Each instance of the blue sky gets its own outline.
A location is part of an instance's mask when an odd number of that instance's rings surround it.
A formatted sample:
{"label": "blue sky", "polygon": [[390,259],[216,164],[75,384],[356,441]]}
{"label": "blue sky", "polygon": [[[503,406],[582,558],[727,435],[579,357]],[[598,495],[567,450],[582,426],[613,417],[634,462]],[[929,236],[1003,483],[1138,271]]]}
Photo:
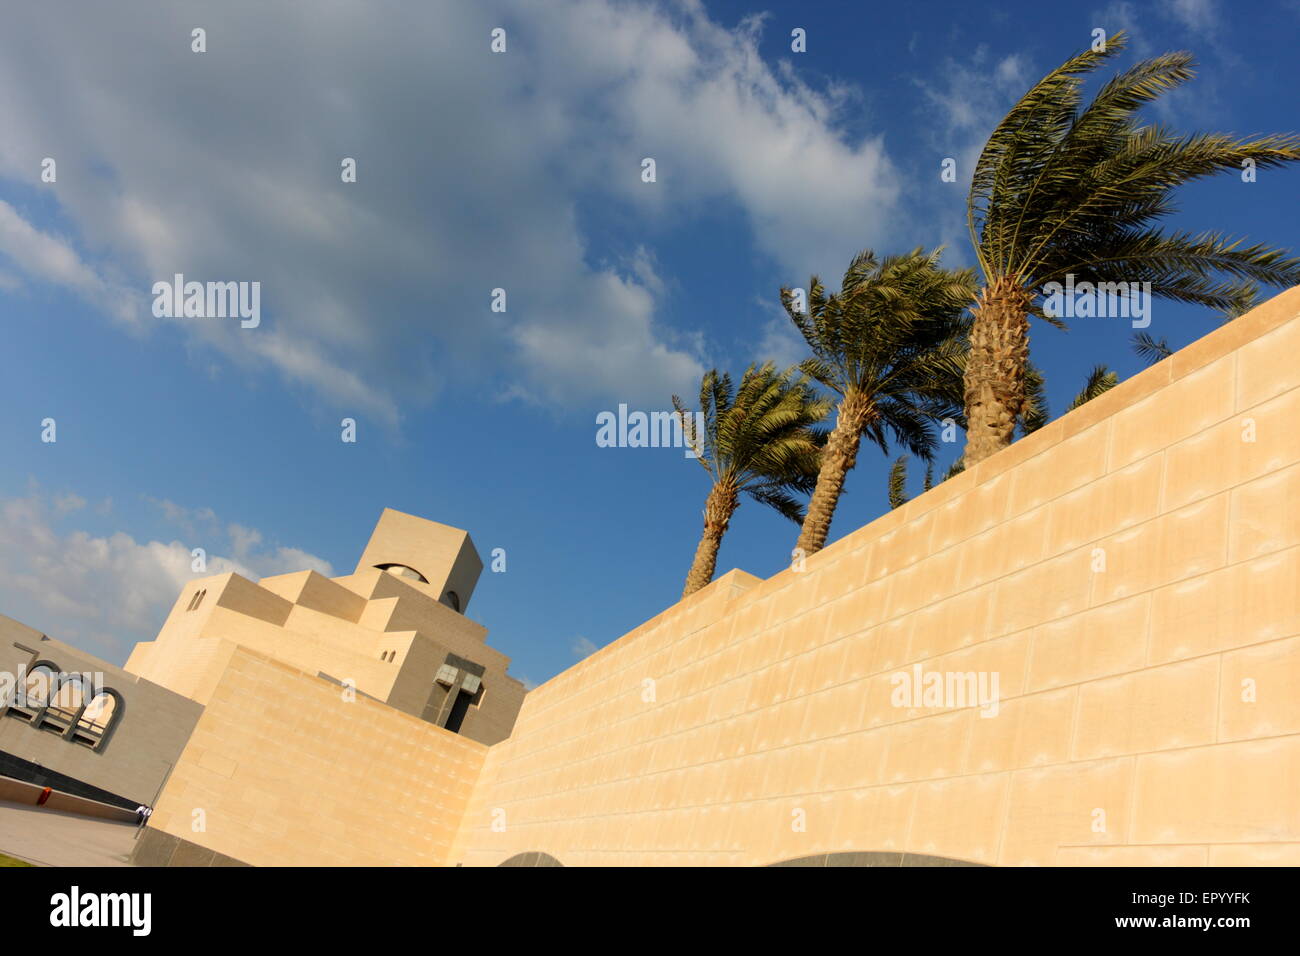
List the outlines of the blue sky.
{"label": "blue sky", "polygon": [[[801,358],[775,294],[819,271],[832,286],[859,248],[889,252],[946,242],[948,263],[969,265],[963,183],[941,183],[939,162],[954,156],[962,179],[995,121],[1042,74],[1087,44],[1094,26],[1133,35],[1123,61],[1184,47],[1197,54],[1200,77],[1151,113],[1160,123],[1245,134],[1300,130],[1299,4],[1187,1],[1094,5],[909,3],[876,14],[860,3],[353,3],[275,4],[233,0],[216,9],[192,2],[22,5],[8,11],[0,45],[0,448],[0,611],[116,661],[154,633],[189,572],[188,549],[205,547],[212,567],[262,575],[310,567],[348,574],[385,505],[469,529],[482,554],[505,548],[507,572],[484,575],[470,610],[523,679],[539,683],[676,601],[698,537],[706,476],[677,450],[597,448],[595,415],[618,406],[663,410],[672,392],[693,395],[703,369]],[[1226,176],[1186,189],[1173,228],[1216,228],[1294,249],[1300,170],[1284,170],[1247,184]],[[1101,361],[1127,376],[1140,369],[1123,321],[1093,319],[1064,332],[1035,328],[1031,347],[1058,412]],[[191,279],[261,282],[263,323],[153,317],[150,287],[179,271]],[[798,529],[749,501],[734,518],[719,564],[767,576],[786,563]],[[883,512],[888,459],[865,451],[835,517],[835,538]],[[1151,332],[1185,345],[1220,322],[1205,311],[1157,302]],[[357,419],[358,442],[340,442],[341,418]],[[340,182],[341,158],[357,159],[357,183]],[[507,52],[489,52],[489,31],[506,28]],[[490,311],[491,289],[507,289],[507,312]],[[40,442],[42,419],[57,420],[57,443]],[[206,29],[207,53],[191,52],[192,28]],[[807,31],[807,53],[790,51],[792,29]],[[57,182],[40,182],[43,158],[56,159]],[[656,159],[657,182],[641,182],[642,158]]]}

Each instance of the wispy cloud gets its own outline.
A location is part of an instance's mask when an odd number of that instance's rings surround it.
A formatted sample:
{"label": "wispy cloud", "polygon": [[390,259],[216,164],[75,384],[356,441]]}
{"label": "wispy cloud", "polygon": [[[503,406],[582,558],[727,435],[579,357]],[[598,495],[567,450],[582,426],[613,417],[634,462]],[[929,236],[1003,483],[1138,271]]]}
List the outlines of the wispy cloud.
{"label": "wispy cloud", "polygon": [[753,342],[751,354],[746,358],[747,362],[761,363],[771,361],[779,368],[785,368],[796,364],[809,356],[809,347],[780,305],[759,301],[756,305],[764,317],[758,329],[758,336]]}
{"label": "wispy cloud", "polygon": [[[216,355],[243,368],[276,374],[334,407],[397,425],[404,411],[435,400],[440,388],[466,386],[559,407],[576,407],[593,399],[643,401],[689,387],[707,362],[697,338],[665,322],[663,304],[674,292],[657,270],[653,243],[708,204],[723,204],[748,224],[755,248],[793,275],[839,267],[843,252],[884,229],[898,194],[897,177],[878,136],[846,136],[839,125],[852,90],[830,83],[816,89],[788,65],[759,56],[762,17],[724,28],[692,0],[667,6],[579,0],[546,4],[430,2],[407,10],[399,32],[382,17],[357,17],[344,7],[231,0],[217,7],[182,1],[166,5],[91,5],[67,20],[36,4],[8,11],[0,40],[0,175],[56,206],[71,235],[55,237],[36,215],[0,204],[0,252],[26,281],[58,283],[135,327],[154,328],[148,289],[178,272],[195,281],[261,281],[263,322],[255,331],[219,321],[180,321],[200,368]],[[594,260],[580,210],[608,204],[643,222],[643,236]],[[489,30],[512,23],[507,53],[488,51]],[[200,20],[208,28],[208,53],[190,52],[189,31]],[[41,158],[58,159],[58,183],[37,183]],[[492,313],[489,293],[500,286],[510,294],[507,313]],[[357,183],[341,182],[342,158],[357,160]],[[657,160],[658,182],[641,182],[641,160]]]}
{"label": "wispy cloud", "polygon": [[1200,32],[1212,30],[1218,24],[1218,11],[1215,0],[1164,0],[1163,6],[1171,16],[1189,30]]}
{"label": "wispy cloud", "polygon": [[[63,286],[106,313],[128,324],[135,324],[141,315],[138,306],[144,299],[137,291],[107,277],[85,262],[69,241],[35,227],[10,204],[0,199],[0,253],[20,272],[31,279]],[[12,293],[22,287],[18,276],[7,274],[0,284],[0,291]]]}
{"label": "wispy cloud", "polygon": [[[927,77],[915,80],[926,102],[925,138],[935,160],[923,172],[931,186],[925,193],[934,208],[930,244],[942,244],[950,249],[964,249],[967,244],[965,201],[976,163],[990,134],[1013,104],[1038,78],[1024,54],[995,55],[987,46],[979,45],[967,60],[948,59]],[[955,161],[955,182],[940,181],[940,159]]]}
{"label": "wispy cloud", "polygon": [[[76,494],[53,495],[34,487],[24,496],[0,500],[0,612],[110,659],[122,660],[136,641],[151,640],[183,586],[195,577],[232,571],[251,579],[310,568],[332,575],[330,563],[299,548],[267,544],[260,532],[233,524],[181,539],[140,541],[123,530],[99,536],[67,525],[87,502]],[[210,509],[184,509],[167,501],[159,504],[187,525],[197,516],[211,515]],[[206,572],[194,572],[192,548],[206,550]]]}

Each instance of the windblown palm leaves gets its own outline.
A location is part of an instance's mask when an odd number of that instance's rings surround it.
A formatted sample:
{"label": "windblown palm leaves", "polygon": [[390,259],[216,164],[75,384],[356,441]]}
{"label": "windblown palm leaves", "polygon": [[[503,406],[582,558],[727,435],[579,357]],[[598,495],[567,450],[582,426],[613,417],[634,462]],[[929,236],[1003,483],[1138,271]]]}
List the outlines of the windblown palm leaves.
{"label": "windblown palm leaves", "polygon": [[1132,342],[1133,351],[1150,365],[1169,357],[1174,353],[1165,338],[1157,339],[1145,331],[1134,334]]}
{"label": "windblown palm leaves", "polygon": [[[1029,434],[1046,424],[1051,418],[1046,399],[1044,378],[1039,370],[1031,364],[1026,371],[1026,398],[1022,410],[1020,425],[1024,434]],[[1098,365],[1091,370],[1085,382],[1084,388],[1076,395],[1066,408],[1066,414],[1111,389],[1119,382],[1118,373],[1109,369],[1104,365]]]}
{"label": "windblown palm leaves", "polygon": [[828,415],[831,402],[815,393],[806,377],[789,370],[780,373],[770,363],[746,369],[737,388],[729,375],[712,369],[703,377],[699,398],[703,429],[697,429],[695,417],[675,395],[672,402],[683,422],[686,438],[713,482],[705,503],[703,532],[683,589],[683,598],[705,586],[713,579],[720,544],[743,494],[769,506],[796,523],[803,519],[803,509],[794,495],[812,492],[818,472],[819,456],[826,435],[814,427]]}
{"label": "windblown palm leaves", "polygon": [[1025,397],[1019,415],[1019,428],[1022,435],[1030,434],[1045,425],[1051,419],[1046,398],[1046,387],[1045,378],[1037,367],[1030,363],[1025,369]]}
{"label": "windblown palm leaves", "polygon": [[1191,54],[1179,51],[1144,61],[1110,79],[1086,106],[1079,95],[1083,78],[1124,47],[1124,34],[1116,34],[1101,51],[1082,52],[1046,76],[1015,105],[992,134],[977,163],[968,200],[968,223],[984,282],[975,305],[964,393],[968,431],[964,461],[970,467],[1009,444],[1025,401],[1029,315],[1041,315],[1042,286],[1074,276],[1077,282],[1150,282],[1152,295],[1239,313],[1259,283],[1284,286],[1300,282],[1300,260],[1260,244],[1248,245],[1217,232],[1164,232],[1155,224],[1176,209],[1172,192],[1182,184],[1220,172],[1239,171],[1250,161],[1260,170],[1300,159],[1300,139],[1291,134],[1239,139],[1221,133],[1178,134],[1160,125],[1142,125],[1137,115],[1140,108],[1193,77]]}
{"label": "windblown palm leaves", "polygon": [[1087,402],[1103,394],[1117,385],[1119,380],[1117,372],[1110,370],[1104,365],[1097,365],[1090,372],[1084,387],[1075,397],[1067,407],[1066,412],[1073,411]]}
{"label": "windblown palm leaves", "polygon": [[927,253],[918,248],[907,254],[879,259],[870,250],[858,254],[845,273],[840,293],[828,295],[817,276],[811,277],[806,311],[798,309],[791,289],[781,289],[781,302],[813,354],[799,366],[802,371],[838,396],[837,418],[821,460],[821,467],[796,546],[805,556],[823,548],[848,471],[854,467],[863,436],[887,453],[890,439],[928,461],[935,447],[934,420],[960,415],[962,369],[965,349],[962,313],[974,295],[974,271],[939,268],[940,250]]}
{"label": "windblown palm leaves", "polygon": [[[888,500],[891,510],[898,508],[911,499],[906,492],[906,485],[908,477],[908,455],[903,455],[896,459],[890,470],[887,489]],[[923,482],[923,492],[930,490],[933,485],[933,463],[928,460]]]}

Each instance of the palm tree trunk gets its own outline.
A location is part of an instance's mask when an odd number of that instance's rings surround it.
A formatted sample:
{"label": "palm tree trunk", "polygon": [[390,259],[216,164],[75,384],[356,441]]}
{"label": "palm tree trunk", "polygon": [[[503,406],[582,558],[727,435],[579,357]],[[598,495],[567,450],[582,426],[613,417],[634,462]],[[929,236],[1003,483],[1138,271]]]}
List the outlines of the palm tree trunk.
{"label": "palm tree trunk", "polygon": [[709,584],[715,572],[717,557],[722,539],[728,527],[730,519],[739,504],[738,490],[732,485],[725,481],[714,484],[709,493],[704,512],[704,529],[685,583],[682,599]]}
{"label": "palm tree trunk", "polygon": [[871,412],[871,402],[857,390],[849,390],[838,405],[836,424],[823,451],[817,482],[809,503],[796,547],[806,557],[820,550],[825,544],[847,473],[855,466],[863,429],[868,422]]}
{"label": "palm tree trunk", "polygon": [[1011,277],[999,277],[983,288],[975,308],[964,385],[967,422],[967,439],[963,459],[967,470],[1011,443],[1016,423],[1024,402],[1026,365],[1028,356],[1028,308],[1031,301],[1031,294]]}

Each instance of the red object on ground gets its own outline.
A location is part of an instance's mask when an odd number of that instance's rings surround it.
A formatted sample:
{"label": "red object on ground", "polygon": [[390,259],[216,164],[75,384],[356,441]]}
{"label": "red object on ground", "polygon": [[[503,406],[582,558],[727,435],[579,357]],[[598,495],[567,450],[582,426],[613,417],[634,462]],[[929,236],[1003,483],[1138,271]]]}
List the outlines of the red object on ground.
{"label": "red object on ground", "polygon": [[44,787],[36,805],[40,806],[44,805],[52,794],[52,789],[48,787]]}

